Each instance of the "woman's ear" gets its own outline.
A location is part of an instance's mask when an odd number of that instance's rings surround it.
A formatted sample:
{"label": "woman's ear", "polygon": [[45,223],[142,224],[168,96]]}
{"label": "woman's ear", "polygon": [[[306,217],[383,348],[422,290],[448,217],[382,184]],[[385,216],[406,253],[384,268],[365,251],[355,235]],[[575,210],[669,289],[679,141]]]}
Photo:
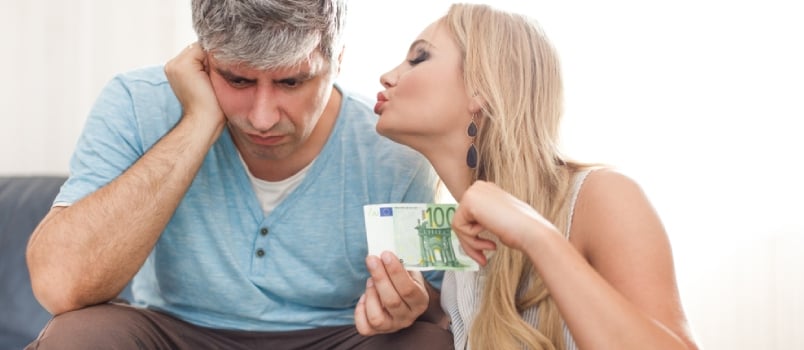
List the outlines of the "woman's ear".
{"label": "woman's ear", "polygon": [[470,96],[469,111],[472,114],[476,114],[480,113],[483,108],[486,104],[486,102],[484,98],[476,91]]}

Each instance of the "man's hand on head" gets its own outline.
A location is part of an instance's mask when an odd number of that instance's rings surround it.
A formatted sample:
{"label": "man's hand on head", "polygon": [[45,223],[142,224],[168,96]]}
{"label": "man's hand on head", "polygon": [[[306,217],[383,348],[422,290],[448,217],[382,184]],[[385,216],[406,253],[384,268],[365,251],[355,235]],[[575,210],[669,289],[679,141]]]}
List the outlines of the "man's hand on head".
{"label": "man's hand on head", "polygon": [[208,53],[204,51],[198,43],[192,43],[165,64],[165,72],[171,87],[182,106],[184,111],[183,119],[190,119],[202,124],[209,124],[220,128],[225,122],[225,116],[219,105],[210,79],[208,61]]}

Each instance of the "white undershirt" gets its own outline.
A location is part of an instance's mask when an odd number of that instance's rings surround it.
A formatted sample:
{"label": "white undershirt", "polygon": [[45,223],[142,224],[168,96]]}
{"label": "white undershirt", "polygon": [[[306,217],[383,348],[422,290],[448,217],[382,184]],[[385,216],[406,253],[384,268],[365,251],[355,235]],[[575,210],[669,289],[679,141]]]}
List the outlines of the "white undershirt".
{"label": "white undershirt", "polygon": [[239,157],[245,169],[257,198],[266,217],[294,190],[298,187],[315,161],[314,160],[304,168],[295,174],[285,179],[275,182],[263,180],[255,177],[251,172],[241,156]]}

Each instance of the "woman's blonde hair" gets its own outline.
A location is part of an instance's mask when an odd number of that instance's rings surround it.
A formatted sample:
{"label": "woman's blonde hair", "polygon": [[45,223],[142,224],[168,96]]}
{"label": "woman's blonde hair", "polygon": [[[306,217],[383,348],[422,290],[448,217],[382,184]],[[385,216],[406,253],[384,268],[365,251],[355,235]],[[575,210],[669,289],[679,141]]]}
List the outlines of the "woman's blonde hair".
{"label": "woman's blonde hair", "polygon": [[[478,152],[477,178],[495,183],[501,188],[529,204],[563,232],[567,225],[569,195],[572,176],[583,166],[565,160],[559,151],[559,125],[562,112],[562,83],[556,53],[537,23],[523,16],[493,9],[485,5],[453,4],[443,21],[451,31],[463,55],[463,75],[467,90],[485,102],[477,119],[480,126],[475,142]],[[487,277],[480,306],[469,331],[469,343],[473,349],[509,349],[526,347],[532,349],[565,349],[563,322],[555,304],[527,257],[521,252],[498,245],[498,249],[483,272]],[[522,311],[538,306],[538,329],[523,320]]]}

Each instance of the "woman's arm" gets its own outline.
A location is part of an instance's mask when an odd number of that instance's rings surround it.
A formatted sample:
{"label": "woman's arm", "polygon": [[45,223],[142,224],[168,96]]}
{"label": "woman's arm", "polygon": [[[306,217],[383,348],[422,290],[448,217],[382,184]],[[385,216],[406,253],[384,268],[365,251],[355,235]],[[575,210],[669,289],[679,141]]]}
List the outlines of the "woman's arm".
{"label": "woman's arm", "polygon": [[462,242],[474,255],[494,244],[475,235],[485,229],[497,236],[502,243],[526,253],[545,283],[580,348],[629,349],[695,349],[678,296],[669,241],[659,219],[641,189],[630,179],[614,171],[600,170],[590,174],[582,188],[576,205],[570,241],[566,240],[556,228],[530,207],[492,184],[477,182],[464,195],[454,222]]}

